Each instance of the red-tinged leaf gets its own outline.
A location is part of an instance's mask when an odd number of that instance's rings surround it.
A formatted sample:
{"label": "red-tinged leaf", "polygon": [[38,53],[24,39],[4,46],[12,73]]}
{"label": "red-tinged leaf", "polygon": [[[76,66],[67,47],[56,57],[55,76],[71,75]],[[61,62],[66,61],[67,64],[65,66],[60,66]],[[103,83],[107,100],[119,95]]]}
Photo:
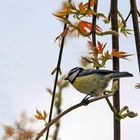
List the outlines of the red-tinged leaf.
{"label": "red-tinged leaf", "polygon": [[97,42],[97,48],[98,54],[102,54],[105,47],[106,47],[106,43]]}
{"label": "red-tinged leaf", "polygon": [[[79,7],[79,11],[82,13],[85,13],[88,8],[89,4],[88,2],[84,4],[82,3],[84,2],[81,2],[78,7]],[[90,7],[94,6],[96,4],[96,0],[91,0],[90,3]]]}
{"label": "red-tinged leaf", "polygon": [[80,32],[85,33],[87,33],[91,31],[92,29],[92,23],[90,22],[84,21],[80,21],[78,25],[78,27],[80,31]]}
{"label": "red-tinged leaf", "polygon": [[47,114],[44,110],[43,114],[39,111],[36,109],[36,115],[34,115],[36,118],[40,120],[44,120],[45,122],[47,115]]}
{"label": "red-tinged leaf", "polygon": [[91,17],[93,14],[93,13],[90,9],[87,14],[87,16]]}
{"label": "red-tinged leaf", "polygon": [[87,4],[83,4],[83,2],[81,2],[78,7],[79,7],[79,11],[82,13],[86,11],[85,10],[87,9]]}
{"label": "red-tinged leaf", "polygon": [[71,11],[70,8],[69,3],[65,2],[63,2],[61,10],[59,12],[53,13],[53,15],[60,18],[60,17],[64,17],[68,15]]}
{"label": "red-tinged leaf", "polygon": [[127,53],[122,51],[118,51],[115,49],[112,50],[112,55],[115,57],[124,59],[128,59],[126,57],[133,55],[131,54],[127,54]]}
{"label": "red-tinged leaf", "polygon": [[61,11],[65,12],[63,11],[69,11],[70,8],[69,3],[65,2],[64,2],[63,1]]}
{"label": "red-tinged leaf", "polygon": [[100,26],[96,25],[96,32],[102,32],[102,30]]}
{"label": "red-tinged leaf", "polygon": [[92,42],[90,41],[88,41],[88,48],[92,51],[93,51],[93,47],[94,47]]}
{"label": "red-tinged leaf", "polygon": [[59,17],[63,17],[68,15],[70,13],[68,12],[56,12],[58,13],[53,13],[54,16]]}
{"label": "red-tinged leaf", "polygon": [[[90,11],[88,8],[88,3],[83,4],[83,2],[82,2],[79,4],[79,11],[80,11],[80,13],[85,14],[86,13],[89,16],[91,15],[91,11],[89,15],[89,11]],[[88,10],[88,11],[87,10]],[[87,13],[88,12],[88,13]]]}
{"label": "red-tinged leaf", "polygon": [[90,6],[94,6],[97,2],[97,0],[90,0]]}
{"label": "red-tinged leaf", "polygon": [[75,6],[74,2],[68,2],[68,5],[71,10],[76,10],[76,6]]}
{"label": "red-tinged leaf", "polygon": [[47,114],[45,110],[44,109],[43,115],[45,120],[47,118]]}
{"label": "red-tinged leaf", "polygon": [[69,30],[68,26],[60,35],[56,37],[55,41],[59,39],[60,40],[68,34]]}
{"label": "red-tinged leaf", "polygon": [[70,7],[69,3],[65,2],[64,1],[62,5],[61,12],[64,13],[69,14],[71,10],[70,11]]}
{"label": "red-tinged leaf", "polygon": [[36,113],[38,114],[34,115],[37,119],[42,120],[43,116],[42,116],[41,112],[36,109]]}
{"label": "red-tinged leaf", "polygon": [[70,9],[67,3],[63,3],[62,8],[59,12],[54,13],[53,15],[57,17],[63,17],[69,14],[70,13]]}

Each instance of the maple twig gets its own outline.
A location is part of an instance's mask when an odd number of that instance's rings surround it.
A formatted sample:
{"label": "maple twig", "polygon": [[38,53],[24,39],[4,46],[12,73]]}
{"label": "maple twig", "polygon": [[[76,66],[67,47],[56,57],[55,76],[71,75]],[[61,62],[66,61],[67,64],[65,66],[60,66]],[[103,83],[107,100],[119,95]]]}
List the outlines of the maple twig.
{"label": "maple twig", "polygon": [[[62,36],[62,41],[61,42],[59,54],[58,59],[56,72],[54,85],[53,90],[52,98],[51,103],[49,117],[48,122],[50,122],[52,117],[53,107],[55,98],[57,83],[59,74],[60,68],[62,57],[64,45],[65,39],[65,35],[63,38]],[[46,140],[48,140],[49,132],[49,128],[46,135]],[[67,24],[65,22],[63,31],[67,28]],[[66,18],[68,19],[69,14],[68,16],[67,14]],[[71,0],[68,1],[70,2]]]}
{"label": "maple twig", "polygon": [[99,96],[92,98],[88,100],[88,104],[86,103],[82,100],[81,102],[74,105],[64,111],[57,116],[48,123],[47,126],[43,127],[45,128],[40,131],[35,139],[35,140],[39,140],[42,135],[48,130],[49,130],[49,128],[61,118],[67,114],[68,113],[80,107],[85,106],[93,102],[106,98],[112,96],[112,94],[106,94],[102,96]]}

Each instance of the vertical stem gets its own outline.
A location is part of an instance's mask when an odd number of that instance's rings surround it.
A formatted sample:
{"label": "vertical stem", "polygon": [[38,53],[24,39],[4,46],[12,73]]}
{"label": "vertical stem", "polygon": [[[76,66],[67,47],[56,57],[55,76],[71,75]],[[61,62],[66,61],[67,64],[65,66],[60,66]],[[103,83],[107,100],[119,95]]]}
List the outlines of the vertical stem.
{"label": "vertical stem", "polygon": [[[92,21],[92,38],[93,46],[96,47],[96,18],[98,18],[94,15],[93,14]],[[94,7],[92,8],[94,8],[94,12],[97,13],[98,1],[99,0],[96,0],[96,3]]]}
{"label": "vertical stem", "polygon": [[[60,68],[62,57],[64,45],[65,39],[65,37],[63,37],[61,42],[59,54],[58,58],[57,67],[55,78],[55,80],[53,90],[52,100],[51,103],[49,116],[48,123],[51,121],[53,109],[54,101],[55,100],[56,88],[58,79]],[[46,140],[48,140],[49,134],[49,128],[46,135]],[[67,24],[65,22],[63,31],[67,28]],[[65,17],[68,18],[68,15]]]}
{"label": "vertical stem", "polygon": [[136,48],[137,52],[138,61],[139,69],[139,74],[140,72],[140,34],[139,30],[138,15],[136,3],[136,0],[130,0],[131,11],[132,15],[133,25],[135,37]]}
{"label": "vertical stem", "polygon": [[[61,44],[60,49],[58,60],[57,67],[57,71],[56,72],[54,85],[52,98],[50,110],[49,118],[48,123],[51,121],[53,109],[54,102],[56,90],[57,82],[60,69],[60,67],[62,56],[64,46],[65,38],[64,36],[62,39],[62,40]],[[48,140],[49,132],[49,128],[46,135],[46,140]],[[65,23],[64,28],[65,31],[67,25]]]}
{"label": "vertical stem", "polygon": [[[61,112],[62,98],[62,87],[59,87],[59,92],[57,93],[57,97],[58,96],[56,101],[55,101],[56,115],[59,115]],[[53,135],[52,140],[57,140],[58,139],[58,135],[60,128],[60,120],[56,122],[55,125],[55,129]]]}
{"label": "vertical stem", "polygon": [[[96,47],[96,21],[97,17],[94,15],[93,14],[92,21],[92,39],[93,47]],[[94,12],[97,13],[98,1],[99,0],[96,0],[96,3],[94,7],[93,8]],[[94,52],[95,63],[94,63],[96,67],[98,64],[96,52]],[[98,69],[98,67],[95,68]],[[95,50],[95,49],[94,48],[94,50]]]}
{"label": "vertical stem", "polygon": [[[111,22],[112,30],[114,30],[118,32],[118,20],[117,16],[118,6],[118,1],[116,0],[111,0]],[[115,119],[115,113],[114,116],[114,140],[119,140],[121,139],[121,135],[120,128],[121,130],[120,121]],[[114,95],[113,98],[113,104],[117,111],[119,112],[120,108],[120,97],[119,88]],[[119,50],[119,41],[118,37],[112,35],[112,49],[116,49]],[[119,59],[114,57],[113,58],[113,69],[115,70],[119,70]],[[118,81],[119,83],[119,80]]]}

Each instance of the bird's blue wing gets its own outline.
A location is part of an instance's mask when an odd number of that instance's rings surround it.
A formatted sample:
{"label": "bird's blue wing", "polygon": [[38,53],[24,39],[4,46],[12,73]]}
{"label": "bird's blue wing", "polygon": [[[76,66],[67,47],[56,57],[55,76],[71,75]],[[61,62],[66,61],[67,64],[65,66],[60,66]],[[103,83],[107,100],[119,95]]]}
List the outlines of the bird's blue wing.
{"label": "bird's blue wing", "polygon": [[106,75],[111,73],[115,73],[118,71],[108,70],[103,70],[99,69],[101,70],[97,69],[85,69],[83,70],[76,76],[80,77],[78,76],[83,76],[93,74],[101,74]]}

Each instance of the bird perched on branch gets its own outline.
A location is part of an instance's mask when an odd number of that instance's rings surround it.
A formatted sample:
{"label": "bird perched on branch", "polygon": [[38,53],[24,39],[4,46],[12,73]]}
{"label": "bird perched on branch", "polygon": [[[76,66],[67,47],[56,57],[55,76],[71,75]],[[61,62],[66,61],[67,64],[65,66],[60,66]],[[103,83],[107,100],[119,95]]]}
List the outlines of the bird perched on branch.
{"label": "bird perched on branch", "polygon": [[84,69],[80,67],[76,67],[72,69],[71,69],[68,74],[65,80],[68,80],[73,86],[75,88],[80,92],[91,96],[96,96],[104,92],[107,87],[109,83],[112,79],[118,79],[124,77],[133,77],[133,75],[131,73],[127,72],[122,72],[110,70],[88,69]]}

